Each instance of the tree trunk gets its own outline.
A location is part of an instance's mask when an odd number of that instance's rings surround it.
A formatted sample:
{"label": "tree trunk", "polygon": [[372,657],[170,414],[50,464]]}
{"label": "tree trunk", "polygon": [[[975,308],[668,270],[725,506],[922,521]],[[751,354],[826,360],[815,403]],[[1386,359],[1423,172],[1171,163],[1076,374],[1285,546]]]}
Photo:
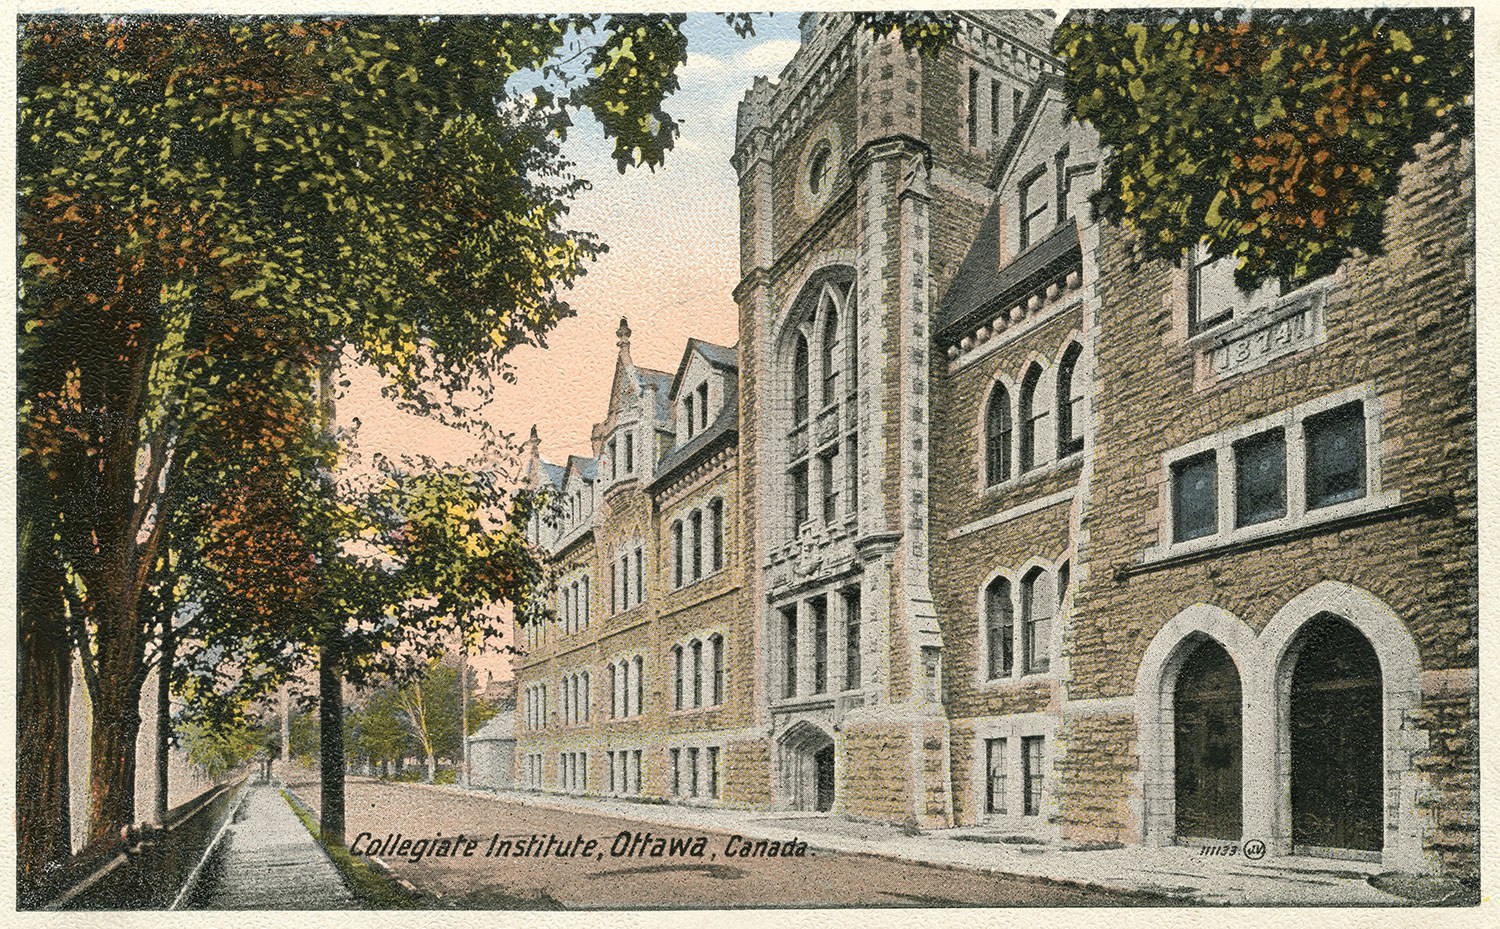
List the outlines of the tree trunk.
{"label": "tree trunk", "polygon": [[[325,641],[319,655],[320,747],[321,814],[320,827],[324,841],[342,845],[345,838],[345,765],[343,731],[342,668],[337,642]],[[330,633],[329,638],[335,637],[337,633]]]}
{"label": "tree trunk", "polygon": [[425,782],[431,784],[435,782],[435,770],[436,764],[434,754],[428,753],[425,757],[425,763],[426,769]]}
{"label": "tree trunk", "polygon": [[159,825],[165,824],[169,806],[168,794],[170,745],[172,736],[171,709],[171,680],[175,662],[176,640],[173,627],[173,621],[170,616],[163,620],[163,628],[158,676],[155,768],[157,789],[154,807],[154,821]]}
{"label": "tree trunk", "polygon": [[290,732],[291,704],[290,690],[288,685],[283,685],[281,696],[281,743],[282,777],[286,778],[290,769],[291,759]]}
{"label": "tree trunk", "polygon": [[467,720],[469,713],[469,697],[467,651],[466,644],[461,640],[459,649],[458,664],[458,679],[460,691],[460,718],[459,722],[460,752],[460,764],[459,781],[460,785],[467,788],[470,784],[470,758],[467,728]]}
{"label": "tree trunk", "polygon": [[113,590],[100,585],[95,615],[99,629],[98,684],[91,735],[90,807],[87,845],[118,840],[122,829],[135,821],[136,748],[141,723],[139,705],[143,681],[141,675],[140,635],[133,604],[114,595],[126,587],[123,583]]}
{"label": "tree trunk", "polygon": [[17,731],[17,758],[27,760],[17,765],[16,806],[18,893],[22,905],[34,904],[33,894],[49,876],[67,862],[71,854],[68,739],[71,680],[71,648],[64,611],[63,568],[51,539],[50,520],[44,542],[35,529],[22,535],[19,598]]}

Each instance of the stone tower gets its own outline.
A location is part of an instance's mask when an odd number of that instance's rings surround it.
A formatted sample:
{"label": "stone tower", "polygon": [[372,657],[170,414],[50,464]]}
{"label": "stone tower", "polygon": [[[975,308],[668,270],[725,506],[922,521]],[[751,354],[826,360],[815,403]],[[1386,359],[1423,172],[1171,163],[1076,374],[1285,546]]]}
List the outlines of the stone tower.
{"label": "stone tower", "polygon": [[928,558],[930,328],[933,308],[956,271],[991,199],[985,183],[1030,87],[1056,67],[1046,52],[1051,17],[1039,12],[962,13],[960,35],[935,59],[907,52],[896,37],[875,37],[844,14],[806,14],[802,46],[776,83],[759,78],[740,104],[735,162],[740,181],[742,280],[735,292],[740,311],[742,453],[749,492],[742,499],[741,521],[756,541],[754,592],[764,717],[772,743],[774,803],[787,808],[832,809],[853,815],[934,826],[952,822],[948,728],[942,705],[942,636],[931,594]]}

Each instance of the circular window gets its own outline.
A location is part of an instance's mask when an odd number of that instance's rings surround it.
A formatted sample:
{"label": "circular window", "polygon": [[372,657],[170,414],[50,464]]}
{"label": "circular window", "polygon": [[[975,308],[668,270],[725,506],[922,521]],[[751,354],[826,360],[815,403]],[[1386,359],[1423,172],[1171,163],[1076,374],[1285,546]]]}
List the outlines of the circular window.
{"label": "circular window", "polygon": [[816,197],[820,195],[832,181],[831,146],[827,141],[822,141],[814,149],[809,159],[808,176],[808,184],[810,192]]}

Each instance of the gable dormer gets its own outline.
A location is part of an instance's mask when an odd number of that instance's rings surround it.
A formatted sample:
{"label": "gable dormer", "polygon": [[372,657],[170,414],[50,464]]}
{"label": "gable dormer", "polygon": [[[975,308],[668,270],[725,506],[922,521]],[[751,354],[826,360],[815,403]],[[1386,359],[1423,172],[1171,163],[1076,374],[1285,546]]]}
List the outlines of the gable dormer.
{"label": "gable dormer", "polygon": [[1068,118],[1062,92],[1062,78],[1045,73],[1032,89],[1000,154],[990,185],[996,192],[1000,219],[999,254],[994,257],[1001,268],[1041,243],[1071,220],[1087,223],[1090,217],[1090,197],[1098,189],[1102,159],[1096,134],[1088,127]]}
{"label": "gable dormer", "polygon": [[669,398],[673,416],[674,446],[682,446],[710,428],[724,412],[731,393],[730,384],[737,376],[736,349],[690,338],[672,384]]}

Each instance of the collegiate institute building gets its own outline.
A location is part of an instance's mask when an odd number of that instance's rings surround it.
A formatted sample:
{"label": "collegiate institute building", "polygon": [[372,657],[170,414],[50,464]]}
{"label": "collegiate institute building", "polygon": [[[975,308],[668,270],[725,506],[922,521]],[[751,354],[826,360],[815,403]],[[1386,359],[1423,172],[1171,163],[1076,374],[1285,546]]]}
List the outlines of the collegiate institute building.
{"label": "collegiate institute building", "polygon": [[1470,138],[1424,147],[1390,206],[1385,255],[1352,258],[1330,277],[1239,292],[1228,263],[1142,261],[1127,234],[1090,217],[1104,154],[1088,128],[1066,121],[1045,14],[969,13],[955,44],[931,61],[869,36],[840,14],[804,16],[802,47],[776,84],[758,78],[741,103],[736,153],[742,212],[738,346],[689,341],[675,373],[634,366],[625,320],[606,414],[592,434],[593,457],[544,462],[531,441],[528,479],[555,500],[558,519],[531,528],[557,567],[556,623],[520,633],[516,779],[525,788],[747,808],[800,809],[929,827],[978,825],[1059,842],[1153,844],[1263,839],[1271,853],[1375,858],[1391,869],[1471,873],[1478,858],[1477,568],[1473,146]]}

